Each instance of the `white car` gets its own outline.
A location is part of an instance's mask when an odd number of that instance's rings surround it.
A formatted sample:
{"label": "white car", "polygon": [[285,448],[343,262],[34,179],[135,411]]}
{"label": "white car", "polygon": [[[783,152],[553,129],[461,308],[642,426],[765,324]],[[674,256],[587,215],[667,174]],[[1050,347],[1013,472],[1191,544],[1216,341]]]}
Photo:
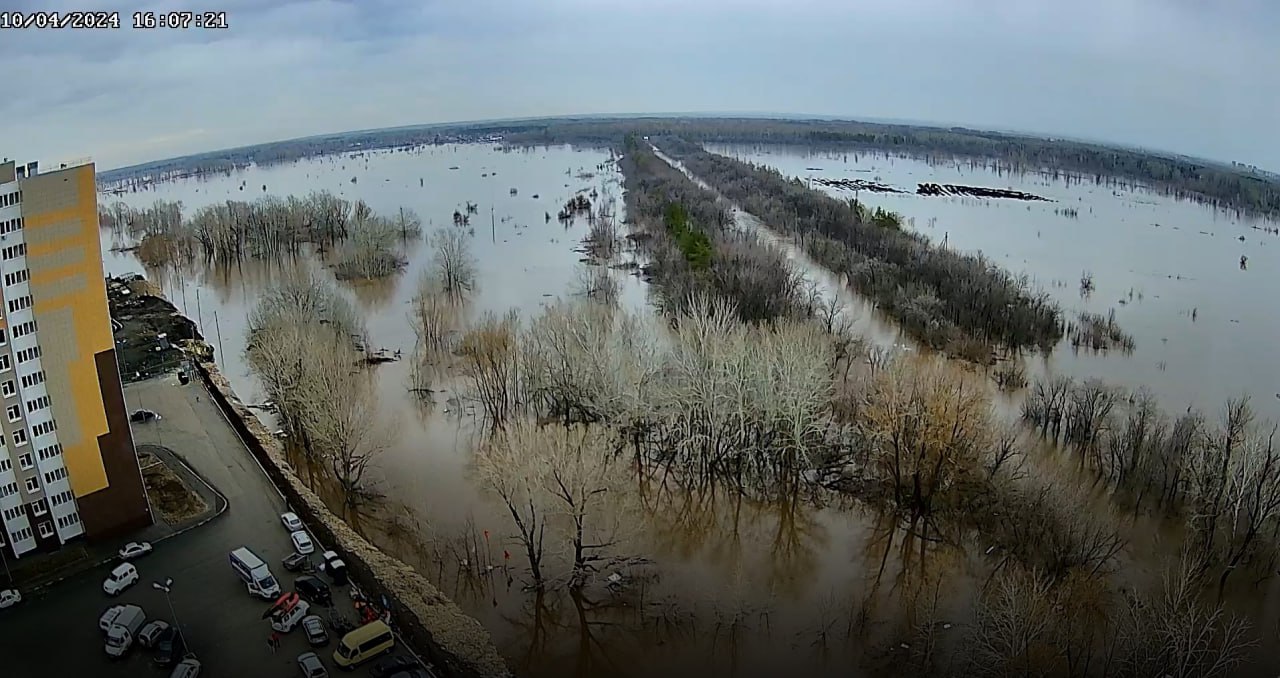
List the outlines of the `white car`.
{"label": "white car", "polygon": [[137,583],[139,579],[139,574],[135,566],[129,563],[125,563],[115,567],[103,584],[103,590],[107,595],[114,596],[118,595],[131,586]]}
{"label": "white car", "polygon": [[291,533],[290,537],[296,552],[302,555],[309,555],[314,553],[315,547],[313,542],[308,534],[304,531],[299,530]]}
{"label": "white car", "polygon": [[201,664],[197,658],[189,657],[176,665],[169,678],[196,678],[200,675]]}
{"label": "white car", "polygon": [[118,553],[119,557],[123,560],[129,560],[143,556],[150,553],[153,549],[152,545],[148,542],[130,542],[120,549]]}
{"label": "white car", "polygon": [[108,631],[123,610],[124,605],[114,605],[106,610],[100,618],[99,623],[99,628],[104,632]]}
{"label": "white car", "polygon": [[0,609],[5,609],[13,606],[21,602],[22,598],[20,593],[16,590],[12,589],[7,589],[0,592]]}
{"label": "white car", "polygon": [[295,513],[291,512],[288,512],[281,514],[280,519],[285,528],[292,533],[304,529],[303,523]]}
{"label": "white car", "polygon": [[162,620],[154,620],[149,622],[139,631],[137,640],[143,648],[149,648],[153,646],[157,640],[164,632],[170,628],[169,624]]}

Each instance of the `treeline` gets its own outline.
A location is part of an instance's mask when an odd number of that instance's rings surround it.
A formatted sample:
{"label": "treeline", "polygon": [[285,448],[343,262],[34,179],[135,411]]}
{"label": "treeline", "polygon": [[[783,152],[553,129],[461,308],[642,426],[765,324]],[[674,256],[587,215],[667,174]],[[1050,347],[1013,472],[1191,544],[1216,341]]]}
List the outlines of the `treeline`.
{"label": "treeline", "polygon": [[421,235],[421,220],[412,209],[401,208],[391,216],[378,215],[363,200],[348,201],[323,190],[301,197],[263,196],[251,202],[233,201],[200,207],[189,219],[183,219],[181,202],[156,201],[151,207],[136,209],[118,201],[98,211],[101,226],[128,234],[138,241],[137,255],[145,264],[157,266],[201,256],[211,262],[223,264],[252,259],[266,259],[299,254],[305,244],[337,249],[336,272],[340,278],[374,278],[386,276],[402,268],[406,262],[397,245]]}
{"label": "treeline", "polygon": [[621,167],[625,181],[625,204],[635,232],[631,235],[650,258],[647,272],[657,288],[661,307],[668,313],[678,313],[683,304],[698,294],[731,301],[744,321],[757,321],[809,314],[810,310],[802,280],[781,254],[735,226],[733,216],[717,198],[652,153],[645,143],[628,137]]}
{"label": "treeline", "polygon": [[655,136],[674,135],[701,142],[722,143],[796,144],[828,149],[871,150],[904,153],[924,157],[960,157],[994,159],[1009,169],[1026,171],[1055,170],[1070,173],[1102,183],[1109,178],[1123,178],[1178,197],[1203,202],[1214,206],[1267,216],[1280,215],[1280,180],[1245,168],[1207,162],[1193,158],[1065,140],[955,128],[881,124],[854,121],[723,118],[638,118],[630,119],[552,122],[508,136],[508,141],[528,143],[576,143],[609,145],[627,133]]}
{"label": "treeline", "polygon": [[984,362],[991,356],[990,343],[1013,347],[1051,347],[1062,337],[1064,329],[1060,311],[1047,294],[1030,292],[1025,279],[1015,278],[984,258],[934,246],[925,237],[898,229],[895,221],[870,211],[855,201],[842,202],[775,171],[706,152],[699,147],[680,139],[664,137],[658,141],[661,148],[684,164],[690,171],[772,227],[794,237],[817,263],[845,277],[858,292],[874,301],[915,337],[933,347]]}
{"label": "treeline", "polygon": [[1077,382],[1063,375],[1036,381],[1023,405],[1023,418],[1044,436],[1069,447],[1104,483],[1127,496],[1136,509],[1146,504],[1169,516],[1184,516],[1189,530],[1189,541],[1201,572],[1215,571],[1221,589],[1232,573],[1245,567],[1274,570],[1280,547],[1280,448],[1275,447],[1276,425],[1257,420],[1247,398],[1228,401],[1216,422],[1192,408],[1173,420],[1158,409],[1154,396],[1144,388],[1131,393],[1096,380]]}

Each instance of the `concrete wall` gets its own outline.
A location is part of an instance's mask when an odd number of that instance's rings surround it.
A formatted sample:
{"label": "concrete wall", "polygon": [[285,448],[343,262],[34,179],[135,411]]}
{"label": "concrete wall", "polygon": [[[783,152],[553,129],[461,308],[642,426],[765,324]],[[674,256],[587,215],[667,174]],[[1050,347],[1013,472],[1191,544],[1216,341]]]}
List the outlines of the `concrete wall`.
{"label": "concrete wall", "polygon": [[228,383],[212,364],[196,364],[197,372],[218,404],[277,487],[284,493],[293,510],[299,514],[322,542],[340,554],[351,569],[354,578],[366,592],[375,596],[386,595],[398,629],[415,649],[437,666],[443,676],[454,678],[509,678],[511,673],[492,641],[490,634],[477,620],[467,615],[428,580],[404,563],[385,554],[355,532],[302,483],[285,460],[280,445],[233,393]]}

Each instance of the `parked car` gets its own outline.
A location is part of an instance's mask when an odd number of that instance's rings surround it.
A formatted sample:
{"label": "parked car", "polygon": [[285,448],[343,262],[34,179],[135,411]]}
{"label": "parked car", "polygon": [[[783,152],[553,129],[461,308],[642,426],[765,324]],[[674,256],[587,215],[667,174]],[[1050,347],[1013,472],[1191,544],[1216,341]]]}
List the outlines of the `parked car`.
{"label": "parked car", "polygon": [[130,421],[133,423],[144,423],[161,419],[160,415],[152,410],[146,409],[140,409],[134,411],[130,416]]}
{"label": "parked car", "polygon": [[189,657],[180,662],[174,669],[169,678],[197,678],[201,670],[201,664],[197,658]]}
{"label": "parked car", "polygon": [[321,647],[325,646],[329,643],[330,639],[321,617],[313,614],[302,619],[301,624],[303,630],[309,643],[313,647]]}
{"label": "parked car", "polygon": [[185,636],[179,633],[177,628],[170,627],[158,640],[155,646],[155,654],[152,660],[155,664],[162,667],[171,666],[178,662],[186,653]]}
{"label": "parked car", "polygon": [[131,586],[137,583],[139,579],[139,574],[135,566],[129,563],[124,563],[114,568],[103,584],[103,590],[107,595],[114,596],[118,595]]}
{"label": "parked car", "polygon": [[5,609],[13,606],[21,602],[22,598],[20,592],[14,589],[6,589],[1,591],[0,592],[0,609]]}
{"label": "parked car", "polygon": [[311,576],[304,576],[294,579],[294,590],[303,598],[313,603],[327,607],[332,604],[332,595],[330,587],[321,579]]}
{"label": "parked car", "polygon": [[100,630],[104,632],[108,631],[123,610],[125,606],[121,605],[115,605],[110,607],[100,616],[99,623]]}
{"label": "parked car", "polygon": [[149,542],[130,542],[119,550],[118,555],[121,559],[126,561],[146,555],[152,552],[153,548]]}
{"label": "parked car", "polygon": [[348,580],[348,574],[346,566],[336,552],[332,551],[326,551],[321,554],[322,562],[321,569],[331,577],[335,585],[340,586],[345,585]]}
{"label": "parked car", "polygon": [[309,535],[304,531],[294,531],[290,536],[295,552],[304,555],[309,555],[315,552],[315,546]]}
{"label": "parked car", "polygon": [[292,533],[304,529],[304,525],[296,513],[290,512],[282,513],[280,517],[282,523],[287,530]]}
{"label": "parked car", "polygon": [[375,678],[389,678],[396,674],[420,667],[419,661],[409,656],[403,655],[392,655],[380,659],[374,663],[371,669],[371,675]]}
{"label": "parked car", "polygon": [[169,624],[162,620],[152,620],[145,625],[138,634],[137,640],[142,647],[147,648],[154,647],[160,636],[170,629]]}
{"label": "parked car", "polygon": [[298,656],[297,660],[301,675],[305,678],[327,678],[328,673],[317,653],[309,652]]}

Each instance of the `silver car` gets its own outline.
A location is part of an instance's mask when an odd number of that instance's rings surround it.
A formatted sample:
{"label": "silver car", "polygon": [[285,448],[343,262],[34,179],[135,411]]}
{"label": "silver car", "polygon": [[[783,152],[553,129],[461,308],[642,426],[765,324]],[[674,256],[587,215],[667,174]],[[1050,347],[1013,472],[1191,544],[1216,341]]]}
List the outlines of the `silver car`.
{"label": "silver car", "polygon": [[317,653],[309,652],[298,656],[297,661],[301,674],[305,678],[328,678],[328,673]]}
{"label": "silver car", "polygon": [[201,664],[198,659],[192,657],[188,657],[178,664],[170,674],[170,678],[197,678],[201,670]]}

